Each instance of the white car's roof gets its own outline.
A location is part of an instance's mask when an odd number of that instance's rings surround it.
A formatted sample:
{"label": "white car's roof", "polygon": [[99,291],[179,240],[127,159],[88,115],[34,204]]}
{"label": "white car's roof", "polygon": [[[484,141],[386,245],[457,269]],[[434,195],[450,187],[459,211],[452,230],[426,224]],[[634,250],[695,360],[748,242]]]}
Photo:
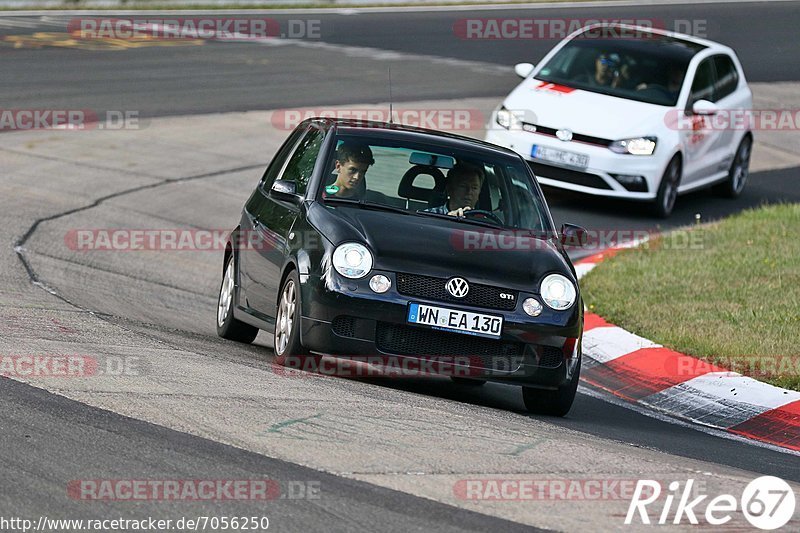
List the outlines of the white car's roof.
{"label": "white car's roof", "polygon": [[714,52],[724,52],[733,53],[732,49],[720,43],[686,34],[644,26],[619,23],[595,23],[583,27],[570,34],[567,38],[571,40],[590,29],[602,27],[624,28],[624,29],[661,35],[677,39],[704,46]]}

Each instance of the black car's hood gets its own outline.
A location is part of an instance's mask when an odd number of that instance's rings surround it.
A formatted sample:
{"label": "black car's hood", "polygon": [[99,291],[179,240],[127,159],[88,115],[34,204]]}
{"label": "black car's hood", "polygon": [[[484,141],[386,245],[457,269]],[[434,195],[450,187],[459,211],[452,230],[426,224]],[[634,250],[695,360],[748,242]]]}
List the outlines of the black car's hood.
{"label": "black car's hood", "polygon": [[474,281],[527,291],[537,291],[539,282],[546,273],[559,272],[574,280],[570,267],[552,240],[536,239],[525,234],[491,229],[455,220],[451,221],[433,217],[408,215],[341,205],[331,208],[315,202],[309,206],[308,220],[335,245],[349,241],[363,242],[374,252],[374,269],[412,273],[440,277],[461,276]]}

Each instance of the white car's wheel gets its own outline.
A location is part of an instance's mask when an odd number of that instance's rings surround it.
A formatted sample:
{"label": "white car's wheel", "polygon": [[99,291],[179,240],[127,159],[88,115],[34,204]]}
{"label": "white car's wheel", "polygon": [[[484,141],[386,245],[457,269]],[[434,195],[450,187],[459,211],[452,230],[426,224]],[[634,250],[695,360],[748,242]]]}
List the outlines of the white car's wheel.
{"label": "white car's wheel", "polygon": [[714,187],[714,191],[722,196],[730,198],[735,198],[739,196],[743,190],[749,176],[749,167],[752,145],[752,138],[747,134],[741,141],[731,164],[728,177],[726,181]]}
{"label": "white car's wheel", "polygon": [[652,207],[655,215],[661,218],[667,218],[672,213],[676,200],[681,177],[682,169],[681,161],[680,157],[676,155],[669,163],[662,177],[659,187],[656,199]]}

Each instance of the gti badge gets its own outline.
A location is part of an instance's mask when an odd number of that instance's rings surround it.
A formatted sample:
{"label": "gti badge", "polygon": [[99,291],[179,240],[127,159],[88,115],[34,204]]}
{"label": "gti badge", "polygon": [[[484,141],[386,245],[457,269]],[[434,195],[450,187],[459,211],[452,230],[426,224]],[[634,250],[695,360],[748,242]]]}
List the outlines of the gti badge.
{"label": "gti badge", "polygon": [[449,294],[456,298],[462,298],[466,296],[469,291],[469,287],[468,283],[465,279],[458,277],[454,277],[449,280],[446,284],[445,288]]}
{"label": "gti badge", "polygon": [[571,141],[573,137],[573,133],[571,130],[567,129],[561,129],[556,131],[556,137],[560,140],[566,142]]}

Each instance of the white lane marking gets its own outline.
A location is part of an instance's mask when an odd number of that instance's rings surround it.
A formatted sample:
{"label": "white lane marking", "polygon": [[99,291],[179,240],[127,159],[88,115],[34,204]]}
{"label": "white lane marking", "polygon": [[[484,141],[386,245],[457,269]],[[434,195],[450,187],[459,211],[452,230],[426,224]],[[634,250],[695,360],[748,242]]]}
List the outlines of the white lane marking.
{"label": "white lane marking", "polygon": [[640,349],[662,347],[660,345],[615,326],[607,327],[602,325],[583,333],[583,348],[586,355],[601,363],[606,363]]}
{"label": "white lane marking", "polygon": [[[581,384],[578,388],[578,392],[619,407],[625,408],[647,417],[671,424],[692,429],[705,434],[739,442],[745,444],[800,457],[800,451],[793,450],[734,434],[718,428],[699,424],[670,416],[670,414],[650,407],[629,402],[604,391],[598,390]],[[647,448],[662,451],[659,448]]]}
{"label": "white lane marking", "polygon": [[234,41],[253,43],[269,46],[295,46],[308,49],[332,51],[351,57],[358,57],[381,61],[426,61],[436,64],[459,67],[465,67],[477,72],[500,73],[513,73],[513,67],[486,62],[456,59],[447,57],[423,54],[405,53],[392,50],[378,48],[333,44],[321,41],[313,41],[293,39],[273,38],[248,38],[244,35],[236,35],[244,39]]}
{"label": "white lane marking", "polygon": [[800,399],[800,392],[786,390],[733,372],[712,372],[689,380],[639,400],[641,404],[672,412],[691,420],[716,427],[728,428],[768,411]]}
{"label": "white lane marking", "polygon": [[27,28],[29,29],[39,27],[45,25],[36,20],[28,19],[6,18],[0,17],[0,27],[9,28]]}

